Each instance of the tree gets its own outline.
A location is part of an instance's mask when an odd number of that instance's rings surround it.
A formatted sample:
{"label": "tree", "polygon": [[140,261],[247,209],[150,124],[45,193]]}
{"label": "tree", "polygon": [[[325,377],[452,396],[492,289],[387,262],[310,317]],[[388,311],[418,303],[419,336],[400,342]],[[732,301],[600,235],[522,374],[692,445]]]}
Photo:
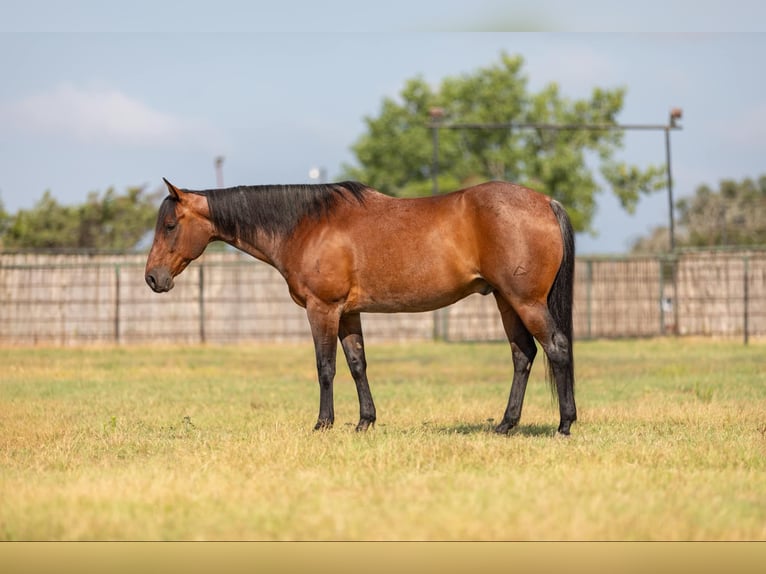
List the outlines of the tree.
{"label": "tree", "polygon": [[[678,213],[676,231],[676,245],[683,247],[741,246],[754,245],[766,245],[766,174],[755,180],[747,178],[739,182],[727,179],[720,182],[718,190],[714,190],[706,185],[699,186],[692,197],[679,199],[675,205]],[[667,227],[659,227],[654,230],[650,236],[641,238],[634,243],[632,251],[638,253],[655,253],[668,251]]]}
{"label": "tree", "polygon": [[[648,235],[637,239],[632,243],[631,252],[637,254],[660,254],[669,252],[670,244],[669,231],[666,226],[656,226],[650,231]],[[675,241],[677,246],[679,246],[678,229],[676,226],[676,234]]]}
{"label": "tree", "polygon": [[155,196],[146,193],[143,187],[131,187],[122,195],[116,193],[111,187],[102,195],[94,191],[89,194],[86,202],[82,205],[66,206],[59,204],[48,190],[32,209],[19,211],[16,215],[9,218],[9,223],[2,234],[2,243],[5,248],[124,250],[134,248],[144,235],[153,227],[157,209]]}
{"label": "tree", "polygon": [[9,224],[9,216],[5,210],[4,205],[0,197],[0,249],[3,245],[3,236],[7,227]]}
{"label": "tree", "polygon": [[762,176],[756,181],[747,178],[739,182],[729,179],[721,181],[717,192],[704,185],[699,187],[694,197],[681,199],[677,203],[679,214],[679,222],[685,233],[684,244],[691,246],[734,245],[766,245],[766,176]]}
{"label": "tree", "polygon": [[14,216],[10,216],[10,223],[4,234],[4,248],[37,248],[74,247],[77,235],[77,223],[75,219],[74,208],[59,205],[50,192],[46,191],[42,197],[31,210],[21,210]]}
{"label": "tree", "polygon": [[[437,89],[432,88],[421,76],[407,80],[398,100],[384,98],[379,116],[365,118],[368,130],[351,146],[359,166],[344,165],[344,176],[362,181],[387,194],[401,196],[421,196],[431,193],[432,153],[432,135],[429,125],[429,111],[435,108],[443,110],[446,120],[464,123],[614,124],[623,104],[625,90],[594,88],[590,99],[572,100],[561,95],[558,85],[552,82],[538,93],[529,93],[521,57],[502,54],[498,63],[463,76],[445,78]],[[596,205],[595,196],[601,189],[588,165],[588,160],[598,158],[603,176],[628,211],[634,209],[641,194],[664,189],[664,168],[651,166],[643,170],[615,160],[615,152],[622,147],[623,134],[618,130],[464,130],[440,129],[439,134],[439,189],[453,189],[487,179],[504,179],[523,184],[559,199],[567,208],[577,231],[589,230]]]}

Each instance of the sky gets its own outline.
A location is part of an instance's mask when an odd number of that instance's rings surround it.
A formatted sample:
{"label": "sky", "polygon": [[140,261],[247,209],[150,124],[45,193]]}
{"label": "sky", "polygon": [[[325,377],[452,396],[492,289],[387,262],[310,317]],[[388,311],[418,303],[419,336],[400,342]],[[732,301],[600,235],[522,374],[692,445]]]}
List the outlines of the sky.
{"label": "sky", "polygon": [[[346,1],[261,3],[226,0],[198,6],[193,2],[25,2],[4,3],[0,29],[0,199],[9,213],[32,207],[47,189],[62,203],[82,203],[89,192],[140,185],[159,189],[163,176],[182,188],[202,189],[216,186],[215,158],[222,155],[224,186],[308,182],[311,168],[322,168],[330,181],[340,176],[343,165],[355,163],[351,146],[365,132],[365,118],[378,115],[384,97],[396,98],[407,79],[420,75],[436,87],[444,77],[466,74],[498,62],[501,52],[523,55],[531,92],[555,81],[567,98],[587,98],[594,88],[626,87],[627,93],[619,121],[624,124],[667,124],[671,107],[683,109],[682,129],[670,132],[675,199],[693,194],[697,186],[766,175],[766,75],[761,70],[766,51],[766,35],[756,28],[766,15],[766,3],[709,0],[704,10],[688,11],[695,3],[647,0],[638,7],[621,2],[619,17],[604,2],[547,0],[529,3],[476,0],[471,3],[452,1],[367,3]],[[642,199],[633,215],[625,212],[606,188],[599,196],[593,234],[577,236],[580,254],[614,254],[628,251],[633,240],[668,222],[668,194],[664,191]],[[617,158],[642,167],[665,164],[664,132],[628,132]]]}

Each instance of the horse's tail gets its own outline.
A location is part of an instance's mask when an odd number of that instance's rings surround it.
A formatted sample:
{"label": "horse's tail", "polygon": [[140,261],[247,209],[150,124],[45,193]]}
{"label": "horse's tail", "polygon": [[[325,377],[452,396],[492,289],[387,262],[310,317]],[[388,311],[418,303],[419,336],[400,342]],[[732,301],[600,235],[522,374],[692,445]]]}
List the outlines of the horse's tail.
{"label": "horse's tail", "polygon": [[[561,233],[563,246],[563,255],[561,264],[548,296],[547,302],[550,313],[558,330],[566,336],[567,342],[566,372],[565,383],[569,387],[570,393],[574,392],[573,324],[573,298],[575,255],[574,232],[569,216],[562,205],[553,199],[550,204],[558,221]],[[548,361],[547,376],[556,397],[557,384]]]}

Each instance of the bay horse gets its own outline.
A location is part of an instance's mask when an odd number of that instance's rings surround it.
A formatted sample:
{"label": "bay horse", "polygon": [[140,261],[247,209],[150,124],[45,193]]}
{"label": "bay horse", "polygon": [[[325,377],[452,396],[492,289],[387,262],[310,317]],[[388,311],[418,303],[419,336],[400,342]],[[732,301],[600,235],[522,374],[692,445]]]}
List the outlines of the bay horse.
{"label": "bay horse", "polygon": [[306,310],[315,348],[320,393],[319,414],[315,429],[330,428],[334,422],[333,382],[336,370],[337,341],[341,343],[357,392],[361,411],[357,431],[363,431],[376,422],[376,411],[368,382],[360,313],[423,312],[445,307],[473,293],[494,296],[511,349],[514,371],[507,408],[495,432],[506,434],[518,424],[530,370],[537,351],[536,338],[548,359],[548,378],[560,409],[559,433],[567,436],[576,417],[572,339],[572,314],[574,267],[574,233],[567,213],[558,201],[520,185],[496,180],[442,195],[411,199],[389,197],[357,182],[279,186],[243,186],[199,191],[180,189],[165,180],[169,193],[161,204],[145,272],[146,283],[158,294],[172,289],[175,278],[215,240],[221,240],[276,268],[286,281],[292,299]]}

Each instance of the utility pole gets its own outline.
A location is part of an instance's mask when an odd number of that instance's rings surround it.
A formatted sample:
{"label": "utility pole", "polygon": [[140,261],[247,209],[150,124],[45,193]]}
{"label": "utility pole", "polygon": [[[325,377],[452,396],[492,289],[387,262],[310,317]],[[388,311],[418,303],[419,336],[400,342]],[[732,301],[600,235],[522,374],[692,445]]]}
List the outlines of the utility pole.
{"label": "utility pole", "polygon": [[223,180],[223,168],[224,156],[217,156],[214,161],[214,163],[216,174],[216,182],[218,189],[223,188],[224,185]]}
{"label": "utility pole", "polygon": [[680,129],[680,126],[677,126],[677,122],[682,116],[682,112],[681,108],[674,108],[670,110],[669,122],[665,129],[666,165],[666,171],[669,207],[669,244],[671,253],[675,251],[675,236],[674,213],[673,184],[671,165],[671,157],[670,134],[671,129]]}

